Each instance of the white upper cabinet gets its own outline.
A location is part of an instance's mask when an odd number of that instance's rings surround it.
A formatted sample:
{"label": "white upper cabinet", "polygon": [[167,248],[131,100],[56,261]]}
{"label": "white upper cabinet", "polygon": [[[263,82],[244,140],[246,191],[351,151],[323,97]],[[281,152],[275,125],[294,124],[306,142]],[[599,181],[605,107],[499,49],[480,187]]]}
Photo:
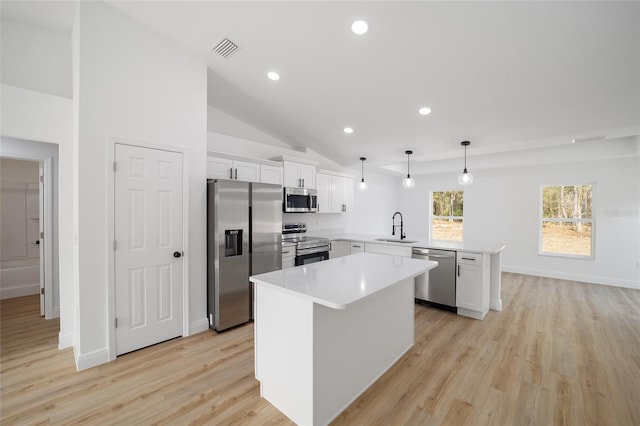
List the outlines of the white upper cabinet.
{"label": "white upper cabinet", "polygon": [[233,160],[225,158],[211,157],[207,157],[207,178],[212,179],[232,179],[233,164]]}
{"label": "white upper cabinet", "polygon": [[283,168],[278,166],[262,165],[259,167],[261,167],[260,175],[261,179],[260,182],[263,183],[274,184],[283,186]]}
{"label": "white upper cabinet", "polygon": [[[257,182],[281,185],[283,184],[283,169],[276,162],[264,160],[249,161],[238,158],[234,159],[225,157],[207,156],[207,178],[212,179],[221,179],[251,182]],[[233,155],[228,156],[233,158]]]}
{"label": "white upper cabinet", "polygon": [[256,163],[225,158],[217,157],[207,157],[207,178],[214,179],[214,178],[221,179],[234,180],[252,182],[260,182],[260,164]]}
{"label": "white upper cabinet", "polygon": [[319,208],[317,213],[337,213],[353,211],[354,188],[354,178],[322,172],[316,174],[316,184]]}
{"label": "white upper cabinet", "polygon": [[254,182],[260,182],[260,173],[261,169],[260,164],[242,161],[234,160],[233,165],[234,179],[239,181]]}
{"label": "white upper cabinet", "polygon": [[284,169],[284,187],[297,187],[311,189],[316,189],[316,184],[315,180],[316,176],[316,167],[313,165],[288,161],[283,161]]}
{"label": "white upper cabinet", "polygon": [[354,182],[352,178],[340,176],[331,176],[332,204],[332,212],[348,212],[353,211],[353,188]]}
{"label": "white upper cabinet", "polygon": [[316,187],[317,193],[318,213],[331,213],[331,201],[332,203],[331,194],[331,175],[320,173],[316,174]]}

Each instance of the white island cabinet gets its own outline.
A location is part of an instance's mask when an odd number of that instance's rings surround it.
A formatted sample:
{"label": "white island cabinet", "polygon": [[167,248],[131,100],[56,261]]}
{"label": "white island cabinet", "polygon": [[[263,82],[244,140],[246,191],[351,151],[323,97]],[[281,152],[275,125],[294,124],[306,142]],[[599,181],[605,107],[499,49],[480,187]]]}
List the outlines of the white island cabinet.
{"label": "white island cabinet", "polygon": [[456,305],[458,314],[482,320],[488,312],[490,304],[490,284],[489,255],[481,253],[461,252],[457,252],[456,291]]}
{"label": "white island cabinet", "polygon": [[414,343],[414,278],[436,266],[437,262],[369,253],[362,253],[249,277],[255,285],[255,374],[260,383],[260,395],[296,423],[302,425],[324,425],[330,422],[392,366]]}

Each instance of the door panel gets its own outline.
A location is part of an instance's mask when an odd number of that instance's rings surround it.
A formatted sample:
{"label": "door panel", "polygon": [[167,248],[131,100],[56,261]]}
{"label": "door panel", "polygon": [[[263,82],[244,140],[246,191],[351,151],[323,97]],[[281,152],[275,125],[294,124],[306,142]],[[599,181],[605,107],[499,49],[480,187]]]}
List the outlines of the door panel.
{"label": "door panel", "polygon": [[116,166],[115,181],[115,252],[116,334],[116,351],[118,355],[182,335],[183,325],[183,257],[174,257],[174,252],[182,252],[183,231],[182,154],[173,152],[116,144],[115,149]]}

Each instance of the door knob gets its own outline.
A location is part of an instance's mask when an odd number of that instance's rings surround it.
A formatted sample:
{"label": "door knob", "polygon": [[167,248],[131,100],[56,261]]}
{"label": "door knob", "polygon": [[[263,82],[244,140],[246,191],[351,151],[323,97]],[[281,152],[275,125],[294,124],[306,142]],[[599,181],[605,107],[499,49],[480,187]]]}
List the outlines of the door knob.
{"label": "door knob", "polygon": [[176,258],[180,258],[182,256],[182,252],[178,251],[175,251],[173,254],[174,257]]}

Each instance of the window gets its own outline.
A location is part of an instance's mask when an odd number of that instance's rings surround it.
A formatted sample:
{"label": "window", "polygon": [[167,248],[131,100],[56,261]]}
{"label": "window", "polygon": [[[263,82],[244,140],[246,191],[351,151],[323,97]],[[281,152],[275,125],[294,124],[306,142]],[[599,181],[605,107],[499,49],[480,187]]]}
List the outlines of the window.
{"label": "window", "polygon": [[593,219],[592,215],[593,193],[593,185],[582,185],[578,186],[546,186],[542,188],[542,206],[539,254],[562,255],[572,257],[593,257]]}
{"label": "window", "polygon": [[457,241],[462,241],[463,233],[463,207],[464,191],[445,191],[441,192],[432,192],[432,207],[430,236],[432,240]]}

